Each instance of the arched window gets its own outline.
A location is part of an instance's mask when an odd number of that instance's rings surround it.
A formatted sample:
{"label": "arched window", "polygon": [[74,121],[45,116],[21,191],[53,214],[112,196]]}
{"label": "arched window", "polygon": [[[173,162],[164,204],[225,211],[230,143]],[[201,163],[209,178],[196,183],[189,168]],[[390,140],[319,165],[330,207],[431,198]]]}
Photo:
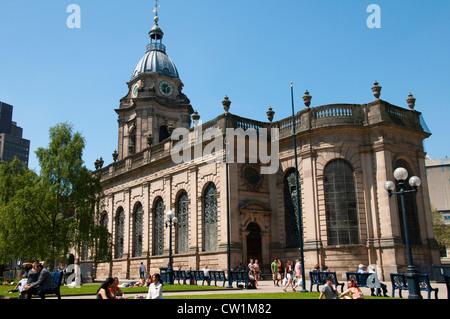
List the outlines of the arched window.
{"label": "arched window", "polygon": [[108,213],[107,212],[103,212],[103,213],[100,220],[100,225],[103,227],[98,234],[98,245],[97,249],[98,253],[98,259],[101,260],[108,260],[110,255],[110,244],[108,227],[109,221]]}
{"label": "arched window", "polygon": [[[414,245],[421,245],[420,231],[418,219],[418,214],[416,202],[415,193],[405,193],[405,207],[409,237],[410,243]],[[401,160],[397,160],[394,166],[394,170],[400,167],[405,168],[408,172],[408,176],[407,180],[403,184],[403,190],[410,190],[413,188],[409,185],[408,181],[410,177],[414,176],[414,175],[408,164],[405,160],[399,159]],[[401,234],[403,242],[405,242],[405,235],[403,218],[401,204],[401,197],[397,195],[398,211],[401,229]],[[397,190],[401,190],[400,189],[399,181],[396,181]]]}
{"label": "arched window", "polygon": [[346,161],[342,159],[336,159],[327,164],[324,171],[324,186],[327,227],[328,245],[359,244],[359,237],[356,194],[354,176],[354,171],[351,165]]}
{"label": "arched window", "polygon": [[217,251],[218,247],[218,220],[217,203],[216,186],[211,182],[206,189],[204,195],[204,215],[203,219],[204,241],[204,251]]}
{"label": "arched window", "polygon": [[[297,201],[296,180],[296,176],[295,169],[293,168],[287,171],[284,178],[284,197],[285,219],[286,243],[286,248],[297,248],[300,246],[299,229],[299,215],[297,209]],[[298,206],[301,212],[302,207],[301,198],[301,191],[299,183],[300,201]]]}
{"label": "arched window", "polygon": [[164,251],[164,203],[161,197],[160,197],[155,201],[154,206],[153,231],[153,255],[157,256],[159,255],[163,255]]}
{"label": "arched window", "polygon": [[101,223],[101,225],[107,229],[108,229],[108,226],[109,220],[107,212],[104,212],[102,215],[100,223]]}
{"label": "arched window", "polygon": [[160,128],[159,133],[159,142],[161,142],[170,137],[169,130],[168,132],[168,127],[166,125],[162,125]]}
{"label": "arched window", "polygon": [[121,207],[117,213],[116,218],[116,236],[115,245],[115,259],[119,259],[123,257],[124,243],[124,219],[125,221],[124,211],[122,207]]}
{"label": "arched window", "polygon": [[177,215],[178,221],[177,226],[176,241],[177,239],[176,249],[177,253],[188,253],[188,213],[189,215],[188,208],[188,196],[186,192],[182,191],[178,197],[176,208]]}
{"label": "arched window", "polygon": [[129,154],[135,154],[136,152],[136,128],[133,128],[131,132],[130,131],[129,142]]}
{"label": "arched window", "polygon": [[133,257],[141,257],[142,255],[143,239],[143,213],[142,204],[138,203],[135,208],[133,215]]}

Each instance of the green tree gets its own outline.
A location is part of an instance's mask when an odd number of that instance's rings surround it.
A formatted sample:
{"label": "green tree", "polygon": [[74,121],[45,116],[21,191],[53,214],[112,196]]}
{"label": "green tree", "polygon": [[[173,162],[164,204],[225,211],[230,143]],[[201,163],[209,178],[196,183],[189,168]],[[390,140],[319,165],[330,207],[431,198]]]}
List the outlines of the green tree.
{"label": "green tree", "polygon": [[438,211],[436,208],[432,207],[432,211],[433,227],[435,234],[435,238],[438,244],[443,247],[450,247],[450,226],[446,224],[442,216]]}
{"label": "green tree", "polygon": [[0,166],[0,216],[2,225],[0,237],[1,245],[9,249],[16,248],[23,257],[45,259],[53,262],[57,260],[64,260],[69,251],[73,249],[80,255],[83,247],[90,248],[93,260],[109,258],[108,249],[111,243],[110,236],[106,230],[99,222],[99,216],[102,188],[100,181],[100,175],[89,171],[84,164],[82,157],[85,145],[85,141],[81,134],[73,131],[73,127],[67,123],[62,123],[49,129],[50,142],[47,148],[39,148],[36,153],[40,166],[40,174],[37,175],[16,161],[10,164],[5,163]]}
{"label": "green tree", "polygon": [[4,262],[25,257],[40,257],[44,255],[45,239],[42,238],[41,233],[45,228],[46,222],[38,211],[38,207],[36,200],[39,196],[36,191],[39,178],[34,172],[30,170],[16,158],[12,163],[2,162],[0,165],[0,261]]}

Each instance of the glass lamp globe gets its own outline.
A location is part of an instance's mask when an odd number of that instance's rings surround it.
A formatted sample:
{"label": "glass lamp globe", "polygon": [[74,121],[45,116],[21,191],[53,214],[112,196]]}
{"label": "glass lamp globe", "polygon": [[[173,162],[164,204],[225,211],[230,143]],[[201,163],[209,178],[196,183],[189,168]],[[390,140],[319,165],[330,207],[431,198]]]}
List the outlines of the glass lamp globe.
{"label": "glass lamp globe", "polygon": [[177,224],[178,220],[178,218],[177,217],[173,217],[172,221],[173,221],[174,224]]}
{"label": "glass lamp globe", "polygon": [[421,180],[420,178],[416,176],[412,176],[409,181],[410,186],[413,187],[419,187],[421,184]]}
{"label": "glass lamp globe", "polygon": [[173,211],[168,211],[166,214],[167,219],[170,221],[171,221],[175,214]]}
{"label": "glass lamp globe", "polygon": [[388,181],[386,182],[385,182],[384,186],[385,190],[390,191],[394,191],[395,189],[395,185],[392,181]]}
{"label": "glass lamp globe", "polygon": [[394,171],[394,175],[395,179],[399,181],[406,180],[408,176],[408,172],[405,168],[399,167]]}

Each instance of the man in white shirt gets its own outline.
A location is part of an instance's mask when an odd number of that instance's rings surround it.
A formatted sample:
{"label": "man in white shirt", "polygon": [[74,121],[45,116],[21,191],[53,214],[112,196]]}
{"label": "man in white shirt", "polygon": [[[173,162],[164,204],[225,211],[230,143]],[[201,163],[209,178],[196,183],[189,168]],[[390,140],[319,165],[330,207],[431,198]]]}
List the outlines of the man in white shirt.
{"label": "man in white shirt", "polygon": [[209,286],[210,284],[209,272],[210,270],[206,264],[205,266],[202,270],[204,275],[204,278],[207,282]]}

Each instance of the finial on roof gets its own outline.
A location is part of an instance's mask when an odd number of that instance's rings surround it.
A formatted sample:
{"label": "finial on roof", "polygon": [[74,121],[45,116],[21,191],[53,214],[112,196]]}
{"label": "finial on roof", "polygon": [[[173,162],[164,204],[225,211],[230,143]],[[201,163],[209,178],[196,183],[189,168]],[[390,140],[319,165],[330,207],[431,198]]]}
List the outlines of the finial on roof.
{"label": "finial on roof", "polygon": [[158,5],[159,0],[155,0],[155,7],[153,11],[155,14],[154,20],[156,25],[158,24],[159,19],[158,14],[159,4]]}

